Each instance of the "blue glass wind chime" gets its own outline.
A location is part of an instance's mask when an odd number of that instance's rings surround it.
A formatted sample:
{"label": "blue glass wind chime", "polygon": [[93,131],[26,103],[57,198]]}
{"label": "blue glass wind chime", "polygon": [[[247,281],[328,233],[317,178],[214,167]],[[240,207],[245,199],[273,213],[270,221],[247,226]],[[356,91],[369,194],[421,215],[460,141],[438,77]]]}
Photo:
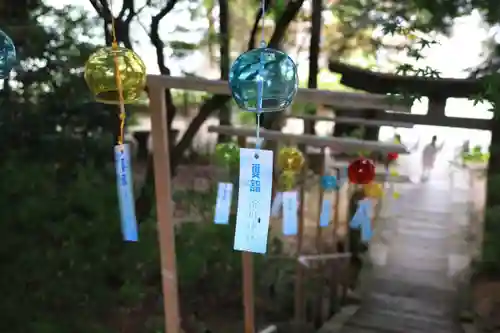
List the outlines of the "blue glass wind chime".
{"label": "blue glass wind chime", "polygon": [[[242,54],[236,59],[231,68],[229,76],[229,84],[233,99],[241,109],[256,114],[256,145],[255,149],[239,148],[233,143],[217,145],[216,154],[218,162],[228,168],[235,164],[239,165],[238,198],[234,246],[235,250],[266,254],[269,225],[273,178],[273,151],[261,149],[260,125],[262,113],[283,111],[290,106],[298,90],[297,68],[292,59],[286,53],[266,46],[264,35],[264,24],[262,24],[262,37],[259,47]],[[233,183],[219,183],[215,209],[214,222],[218,224],[229,224]],[[287,170],[288,166],[296,169],[302,166],[303,162],[297,164],[298,160],[291,157],[286,160],[288,155],[284,154],[285,159],[283,170],[289,180],[294,174],[293,170]],[[264,0],[261,5],[263,23],[266,11]],[[288,182],[292,187],[294,182]]]}
{"label": "blue glass wind chime", "polygon": [[16,62],[16,49],[14,44],[11,38],[0,29],[0,79],[5,79],[9,77],[9,75],[13,68]]}

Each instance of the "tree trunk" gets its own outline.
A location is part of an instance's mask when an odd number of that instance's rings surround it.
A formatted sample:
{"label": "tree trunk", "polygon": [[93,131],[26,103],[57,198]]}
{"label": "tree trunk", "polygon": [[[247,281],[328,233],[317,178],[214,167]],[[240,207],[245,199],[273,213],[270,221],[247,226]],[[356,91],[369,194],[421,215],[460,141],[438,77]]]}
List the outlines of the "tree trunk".
{"label": "tree trunk", "polygon": [[[222,80],[227,80],[229,76],[230,62],[230,46],[229,15],[228,0],[219,0],[220,17],[219,21],[220,27],[219,37],[220,49],[220,71]],[[227,101],[221,107],[219,111],[219,121],[220,125],[231,125],[231,110],[230,105]],[[229,140],[229,137],[225,135],[219,134],[218,138],[218,142],[225,142]]]}
{"label": "tree trunk", "polygon": [[484,268],[488,271],[500,272],[500,230],[499,226],[500,210],[500,192],[498,189],[500,186],[500,114],[497,106],[495,111],[491,129],[492,135],[490,150],[490,156],[487,176],[487,186],[486,205],[484,225],[483,250],[483,258]]}
{"label": "tree trunk", "polygon": [[[318,84],[317,80],[319,72],[319,68],[318,63],[320,51],[320,45],[322,18],[322,0],[312,0],[311,35],[309,46],[309,65],[308,88],[316,89]],[[315,121],[304,121],[304,134],[315,134]],[[307,113],[315,115],[317,111],[316,105],[307,108]]]}

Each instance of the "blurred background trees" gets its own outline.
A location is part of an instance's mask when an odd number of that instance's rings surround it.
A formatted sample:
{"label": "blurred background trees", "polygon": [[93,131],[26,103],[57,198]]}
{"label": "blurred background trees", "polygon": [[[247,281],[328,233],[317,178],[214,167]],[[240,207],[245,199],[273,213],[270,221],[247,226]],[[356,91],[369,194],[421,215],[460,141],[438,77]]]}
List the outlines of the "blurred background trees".
{"label": "blurred background trees", "polygon": [[[197,53],[202,56],[209,77],[226,79],[231,61],[240,53],[259,44],[261,29],[272,47],[282,48],[297,60],[299,68],[305,68],[310,56],[319,62],[309,74],[318,80],[308,85],[331,89],[347,89],[333,80],[323,83],[318,75],[326,70],[328,58],[368,67],[376,66],[376,51],[382,48],[401,51],[408,39],[398,43],[384,39],[384,33],[397,26],[402,37],[406,29],[430,36],[448,33],[455,19],[477,11],[483,16],[485,25],[494,32],[500,20],[500,2],[475,0],[425,1],[335,0],[328,3],[304,0],[268,0],[266,25],[259,24],[262,15],[257,1],[233,0],[124,0],[116,3],[112,14],[108,2],[101,0],[88,0],[94,11],[83,10],[84,0],[69,6],[60,6],[50,1],[12,1],[0,1],[0,27],[13,38],[18,48],[19,62],[10,78],[1,82],[0,95],[0,178],[0,234],[1,291],[0,310],[0,332],[22,333],[135,332],[158,332],[152,313],[160,313],[158,255],[155,231],[151,163],[147,163],[146,184],[138,194],[138,211],[141,223],[141,242],[133,245],[123,244],[120,237],[112,152],[118,126],[116,108],[94,103],[82,77],[83,67],[88,56],[99,46],[110,43],[111,15],[115,16],[118,41],[139,52],[144,47],[154,51],[155,70],[164,75],[171,74],[171,64]],[[222,260],[229,263],[227,267],[212,268],[213,272],[204,269],[222,253],[228,252],[232,241],[230,229],[223,235],[212,230],[210,225],[196,228],[189,224],[189,230],[179,227],[179,270],[184,282],[180,287],[192,298],[194,290],[202,290],[216,299],[222,295],[223,285],[211,287],[222,273],[238,281],[240,275],[238,258],[229,253]],[[166,90],[169,129],[187,103],[196,105],[196,112],[188,114],[188,128],[171,148],[173,171],[178,166],[200,128],[209,117],[220,117],[222,123],[230,124],[236,120],[229,97],[182,93]],[[498,72],[500,48],[493,34],[485,49],[486,61],[470,71],[471,75],[482,76]],[[310,48],[311,20],[319,7],[321,34],[317,47]],[[190,19],[169,31],[164,30],[164,24],[179,14]],[[195,246],[186,239],[192,237],[202,243],[215,238],[213,248]],[[182,75],[200,75],[186,67]],[[307,85],[307,80],[301,77],[301,85]],[[197,312],[188,308],[189,315]]]}

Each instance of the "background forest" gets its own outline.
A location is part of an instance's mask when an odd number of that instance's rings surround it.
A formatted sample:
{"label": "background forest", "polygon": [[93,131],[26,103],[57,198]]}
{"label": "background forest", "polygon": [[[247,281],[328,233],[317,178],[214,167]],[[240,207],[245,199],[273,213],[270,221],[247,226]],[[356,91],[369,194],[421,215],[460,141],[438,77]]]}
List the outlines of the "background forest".
{"label": "background forest", "polygon": [[[161,332],[162,310],[151,164],[150,158],[145,157],[145,184],[137,192],[137,211],[140,222],[141,241],[135,245],[124,244],[120,236],[112,151],[118,128],[116,108],[94,103],[82,77],[84,62],[95,49],[110,42],[110,22],[114,14],[118,41],[128,48],[153,50],[147,54],[156,60],[155,71],[168,76],[171,72],[169,65],[197,54],[203,58],[207,77],[226,79],[231,63],[239,53],[257,46],[262,28],[270,46],[286,50],[297,61],[300,68],[308,66],[309,77],[301,79],[301,85],[315,88],[321,83],[317,76],[326,70],[328,59],[373,68],[377,50],[384,48],[408,54],[408,58],[418,58],[422,43],[431,44],[436,36],[448,34],[456,19],[475,12],[480,14],[486,27],[491,30],[491,40],[484,46],[485,60],[470,71],[471,77],[488,78],[489,87],[482,96],[496,105],[499,80],[495,79],[500,63],[500,46],[494,36],[500,22],[500,2],[493,0],[334,0],[324,4],[317,0],[268,0],[266,25],[260,26],[259,2],[243,0],[117,0],[112,14],[107,0],[79,0],[70,7],[39,0],[17,0],[16,4],[3,0],[0,4],[0,26],[15,42],[20,60],[10,78],[0,83],[0,155],[2,159],[0,166],[0,262],[2,266],[0,277],[0,332],[21,333],[138,332],[151,333]],[[211,325],[207,308],[226,315],[241,303],[239,256],[227,250],[232,242],[232,230],[213,227],[210,223],[200,224],[185,223],[177,229],[178,265],[185,333],[197,332]],[[184,93],[166,90],[169,128],[177,116],[186,116],[191,119],[187,130],[171,147],[173,173],[184,163],[196,133],[208,118],[218,117],[221,124],[230,124],[236,117],[229,96]],[[289,288],[292,277],[286,278],[287,265],[271,265],[263,259],[258,261],[256,271],[268,272],[259,280],[260,305],[270,317],[262,320],[287,320],[292,302]],[[500,233],[494,222],[500,202],[500,194],[488,192],[487,237],[494,238]],[[438,76],[434,71],[418,69],[395,59],[393,71],[408,75]],[[485,260],[493,270],[499,268],[500,246],[485,242]],[[495,157],[499,132],[493,138],[490,169],[500,170],[500,157]],[[187,17],[190,21],[169,31],[164,25],[175,16]],[[348,89],[338,84],[328,83],[323,89]],[[207,198],[192,198],[194,205],[206,204]],[[129,108],[130,114],[141,114],[141,106]],[[313,112],[314,108],[302,106],[295,112]],[[202,37],[191,42],[186,36],[194,33]],[[175,75],[198,75],[188,69]],[[498,182],[499,176],[491,173],[489,182]],[[280,245],[276,240],[273,251],[279,251]],[[90,4],[94,11],[83,10]]]}

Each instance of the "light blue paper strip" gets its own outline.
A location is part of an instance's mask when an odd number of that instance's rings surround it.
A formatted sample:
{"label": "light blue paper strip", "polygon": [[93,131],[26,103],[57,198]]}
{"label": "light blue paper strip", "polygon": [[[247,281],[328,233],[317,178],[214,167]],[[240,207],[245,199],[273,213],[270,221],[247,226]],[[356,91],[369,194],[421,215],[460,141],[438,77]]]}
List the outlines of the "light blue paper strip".
{"label": "light blue paper strip", "polygon": [[372,237],[373,232],[372,231],[371,218],[367,217],[369,218],[364,219],[361,228],[361,241],[364,242],[369,242]]}
{"label": "light blue paper strip", "polygon": [[358,202],[358,207],[354,215],[349,224],[351,228],[356,229],[361,229],[361,240],[364,242],[368,242],[372,237],[372,233],[371,219],[370,215],[371,215],[372,202],[368,199],[365,199]]}
{"label": "light blue paper strip", "polygon": [[277,192],[274,199],[272,203],[271,210],[271,216],[274,217],[278,217],[282,207],[282,202],[283,196],[282,192]]}
{"label": "light blue paper strip", "polygon": [[332,204],[331,200],[325,199],[324,199],[322,203],[322,206],[319,223],[321,227],[325,227],[329,225],[332,209]]}
{"label": "light blue paper strip", "polygon": [[371,205],[371,201],[367,199],[363,199],[358,202],[358,206],[356,211],[349,224],[350,227],[356,229],[360,228],[363,224],[365,219],[369,218],[369,213]]}
{"label": "light blue paper strip", "polygon": [[117,179],[117,183],[121,221],[122,234],[125,241],[130,241],[134,242],[138,241],[138,233],[137,222],[135,212],[135,205],[133,189],[133,184],[131,175],[130,154],[130,149],[128,144],[115,146],[114,153],[115,151],[115,163]]}
{"label": "light blue paper strip", "polygon": [[283,192],[283,223],[282,221],[283,229],[283,235],[288,236],[297,235],[298,231],[298,193],[295,191],[290,191],[288,192]]}
{"label": "light blue paper strip", "polygon": [[236,222],[234,246],[235,250],[265,254],[267,250],[267,240],[268,236],[272,190],[273,168],[273,152],[268,150],[261,150],[241,148],[240,153],[239,189],[238,194],[238,208]]}
{"label": "light blue paper strip", "polygon": [[218,186],[217,196],[215,208],[214,219],[214,224],[229,224],[231,208],[232,195],[233,185],[232,183],[219,183]]}

